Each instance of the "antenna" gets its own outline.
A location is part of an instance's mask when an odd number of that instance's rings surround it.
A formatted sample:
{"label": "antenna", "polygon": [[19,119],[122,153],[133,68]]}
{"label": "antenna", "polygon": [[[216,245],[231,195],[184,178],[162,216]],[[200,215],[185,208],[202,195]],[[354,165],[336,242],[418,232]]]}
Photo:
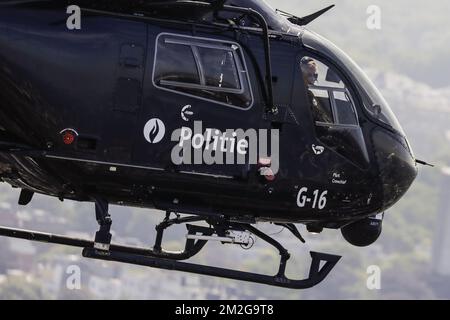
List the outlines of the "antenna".
{"label": "antenna", "polygon": [[335,7],[335,5],[331,5],[327,7],[314,13],[304,17],[298,17],[286,12],[277,9],[277,13],[278,12],[287,18],[290,22],[295,24],[298,25],[303,26],[307,25],[321,16],[330,10]]}

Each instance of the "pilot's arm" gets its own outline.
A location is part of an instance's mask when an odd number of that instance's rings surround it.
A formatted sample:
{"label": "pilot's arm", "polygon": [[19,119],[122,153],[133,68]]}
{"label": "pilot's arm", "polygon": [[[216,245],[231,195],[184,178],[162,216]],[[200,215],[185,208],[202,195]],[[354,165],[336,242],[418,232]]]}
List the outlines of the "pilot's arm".
{"label": "pilot's arm", "polygon": [[312,92],[311,90],[308,90],[308,98],[310,102],[311,109],[314,121],[315,122],[329,123],[333,123],[333,120],[331,115],[326,110]]}

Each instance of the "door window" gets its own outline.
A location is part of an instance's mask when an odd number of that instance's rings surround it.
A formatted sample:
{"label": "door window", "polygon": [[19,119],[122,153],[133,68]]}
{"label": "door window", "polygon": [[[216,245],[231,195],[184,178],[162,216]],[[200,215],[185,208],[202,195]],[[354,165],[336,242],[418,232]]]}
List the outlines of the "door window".
{"label": "door window", "polygon": [[153,79],[154,83],[158,88],[203,99],[238,108],[247,109],[251,107],[253,100],[248,73],[241,48],[235,43],[210,39],[168,34],[161,34],[157,39]]}

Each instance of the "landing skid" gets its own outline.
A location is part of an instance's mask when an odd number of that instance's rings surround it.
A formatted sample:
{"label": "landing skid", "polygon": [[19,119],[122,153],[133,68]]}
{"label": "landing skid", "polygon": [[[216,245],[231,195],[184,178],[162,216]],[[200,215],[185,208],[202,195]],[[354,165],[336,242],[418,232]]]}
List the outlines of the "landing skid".
{"label": "landing skid", "polygon": [[[79,239],[46,233],[10,228],[0,227],[0,236],[50,243],[83,248],[83,256],[87,258],[125,263],[161,269],[178,271],[250,282],[292,289],[304,289],[313,287],[323,281],[341,258],[340,256],[314,252],[310,252],[312,260],[308,278],[300,280],[289,279],[285,274],[287,262],[290,258],[289,252],[277,241],[251,225],[246,223],[232,222],[224,218],[208,218],[197,216],[179,217],[171,219],[168,212],[163,222],[156,227],[157,235],[153,249],[133,247],[111,244],[111,238],[110,229],[112,221],[108,213],[108,207],[106,203],[99,201],[96,204],[96,215],[101,229],[96,233],[95,241]],[[280,262],[277,274],[272,276],[190,263],[179,261],[188,259],[198,254],[211,239],[224,243],[247,244],[242,242],[249,241],[247,237],[239,237],[238,240],[231,238],[232,232],[242,233],[248,232],[263,240],[277,249],[280,255]],[[170,252],[162,249],[163,232],[169,227],[176,224],[186,224],[188,232],[184,252]],[[211,227],[206,227],[188,224],[188,223],[206,221]],[[298,237],[299,233],[293,224],[289,226],[288,230]]]}
{"label": "landing skid", "polygon": [[[287,278],[284,274],[272,276],[215,267],[182,262],[174,260],[136,255],[131,255],[123,252],[117,251],[102,252],[92,248],[85,248],[82,255],[87,258],[91,258],[100,260],[120,262],[166,270],[173,270],[197,274],[256,283],[285,288],[294,289],[305,289],[313,287],[323,281],[339,260],[342,257],[332,255],[314,252],[310,252],[312,261],[308,279],[298,280],[294,280]],[[320,263],[324,260],[325,264],[319,271]]]}

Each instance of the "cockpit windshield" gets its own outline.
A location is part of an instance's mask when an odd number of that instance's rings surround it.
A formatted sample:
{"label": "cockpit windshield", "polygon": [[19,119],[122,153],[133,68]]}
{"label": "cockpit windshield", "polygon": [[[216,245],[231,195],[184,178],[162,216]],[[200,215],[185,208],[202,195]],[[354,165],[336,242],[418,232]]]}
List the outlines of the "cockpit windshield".
{"label": "cockpit windshield", "polygon": [[364,106],[371,116],[384,123],[390,126],[401,134],[405,135],[403,130],[395,115],[392,111],[387,102],[373,83],[364,72],[351,58],[335,45],[333,43],[317,34],[310,31],[305,31],[302,40],[305,45],[325,54],[335,61],[339,61],[342,68],[347,71],[354,81],[360,92],[364,102]]}

